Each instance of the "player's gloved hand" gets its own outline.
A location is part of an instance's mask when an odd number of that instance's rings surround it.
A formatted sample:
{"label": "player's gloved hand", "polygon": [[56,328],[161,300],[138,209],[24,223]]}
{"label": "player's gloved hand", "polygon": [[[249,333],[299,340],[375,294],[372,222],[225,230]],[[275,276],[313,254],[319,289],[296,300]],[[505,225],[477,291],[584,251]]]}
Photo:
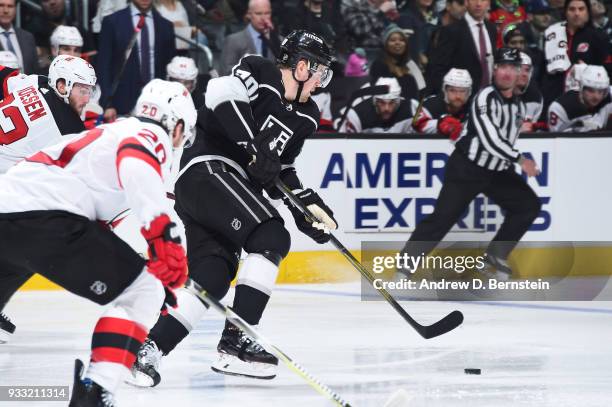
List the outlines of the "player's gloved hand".
{"label": "player's gloved hand", "polygon": [[333,216],[333,212],[322,200],[318,194],[309,188],[294,194],[310,211],[314,215],[318,222],[311,223],[306,219],[305,215],[286,198],[284,198],[284,201],[294,217],[297,228],[303,233],[310,237],[316,242],[320,244],[328,242],[331,238],[330,231],[337,229],[337,222]]}
{"label": "player's gloved hand", "polygon": [[281,165],[279,156],[277,151],[275,145],[270,143],[266,137],[257,137],[247,145],[247,152],[253,157],[247,168],[247,171],[252,179],[264,187],[270,186],[281,171]]}
{"label": "player's gloved hand", "polygon": [[456,118],[450,115],[446,115],[438,120],[437,128],[438,132],[449,137],[453,141],[457,140],[462,130],[462,125],[460,121]]}
{"label": "player's gloved hand", "polygon": [[147,270],[157,277],[166,287],[173,288],[181,287],[187,279],[187,261],[184,249],[180,243],[180,238],[175,230],[176,236],[173,235],[173,230],[176,226],[167,215],[163,214],[155,218],[151,223],[149,229],[143,228],[140,231],[149,244],[148,253],[149,257]]}

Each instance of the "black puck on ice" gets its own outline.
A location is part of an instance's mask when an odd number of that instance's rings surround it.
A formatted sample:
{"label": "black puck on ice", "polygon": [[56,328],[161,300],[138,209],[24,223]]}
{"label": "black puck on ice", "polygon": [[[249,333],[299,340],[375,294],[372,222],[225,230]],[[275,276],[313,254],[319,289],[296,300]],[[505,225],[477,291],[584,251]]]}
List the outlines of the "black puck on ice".
{"label": "black puck on ice", "polygon": [[481,373],[481,369],[471,368],[468,368],[464,369],[464,371],[465,374],[480,375]]}

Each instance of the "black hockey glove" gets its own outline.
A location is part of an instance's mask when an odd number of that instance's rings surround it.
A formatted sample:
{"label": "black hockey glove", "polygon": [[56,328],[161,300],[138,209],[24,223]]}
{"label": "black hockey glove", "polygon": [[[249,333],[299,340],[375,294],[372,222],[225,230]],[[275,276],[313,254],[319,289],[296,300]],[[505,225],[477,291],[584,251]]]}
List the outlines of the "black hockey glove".
{"label": "black hockey glove", "polygon": [[281,168],[280,159],[277,151],[275,145],[271,146],[266,137],[258,137],[247,144],[247,152],[253,157],[247,168],[247,170],[252,180],[258,183],[265,188],[273,185],[273,182],[280,172]]}
{"label": "black hockey glove", "polygon": [[282,199],[289,209],[294,217],[297,228],[303,233],[311,238],[316,242],[320,244],[326,243],[331,239],[330,231],[337,229],[337,222],[333,216],[333,212],[322,200],[319,195],[309,188],[294,194],[310,211],[314,215],[318,222],[311,223],[306,219],[305,215],[286,198]]}

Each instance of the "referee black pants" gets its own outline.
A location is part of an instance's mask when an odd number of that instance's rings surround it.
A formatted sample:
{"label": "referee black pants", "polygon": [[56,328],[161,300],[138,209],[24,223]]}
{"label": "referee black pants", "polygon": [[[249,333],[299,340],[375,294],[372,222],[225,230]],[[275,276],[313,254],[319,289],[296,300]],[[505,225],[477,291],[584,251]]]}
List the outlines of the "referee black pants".
{"label": "referee black pants", "polygon": [[460,218],[470,203],[479,193],[483,193],[501,207],[505,212],[505,219],[489,246],[487,253],[506,259],[539,214],[541,207],[541,201],[520,175],[515,172],[513,167],[503,171],[492,171],[479,166],[472,162],[460,151],[456,149],[451,155],[446,167],[444,181],[433,212],[418,224],[405,247],[404,252],[414,255],[429,254]]}

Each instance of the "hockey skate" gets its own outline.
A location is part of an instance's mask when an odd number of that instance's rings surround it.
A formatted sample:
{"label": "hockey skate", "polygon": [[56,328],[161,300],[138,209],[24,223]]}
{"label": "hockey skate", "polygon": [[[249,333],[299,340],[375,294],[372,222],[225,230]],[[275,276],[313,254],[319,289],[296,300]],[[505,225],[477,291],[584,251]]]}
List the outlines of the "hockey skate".
{"label": "hockey skate", "polygon": [[0,312],[0,344],[7,343],[12,335],[14,334],[16,327],[5,314]]}
{"label": "hockey skate", "polygon": [[81,379],[84,369],[84,365],[82,361],[78,359],[75,362],[74,383],[71,397],[69,407],[116,407],[114,400],[113,395],[96,383],[88,379]]}
{"label": "hockey skate", "polygon": [[478,272],[483,276],[487,278],[493,278],[497,280],[503,281],[507,281],[511,279],[513,272],[507,261],[496,256],[485,253],[484,257],[484,261],[485,267]]}
{"label": "hockey skate", "polygon": [[126,381],[126,383],[139,387],[153,387],[159,384],[161,380],[161,377],[159,373],[159,367],[163,353],[157,346],[155,342],[147,338],[140,348],[138,352],[137,358]]}
{"label": "hockey skate", "polygon": [[251,338],[238,328],[227,323],[217,348],[218,352],[218,358],[210,368],[217,373],[261,379],[273,379],[276,375],[276,371],[278,363],[278,359],[264,349]]}

